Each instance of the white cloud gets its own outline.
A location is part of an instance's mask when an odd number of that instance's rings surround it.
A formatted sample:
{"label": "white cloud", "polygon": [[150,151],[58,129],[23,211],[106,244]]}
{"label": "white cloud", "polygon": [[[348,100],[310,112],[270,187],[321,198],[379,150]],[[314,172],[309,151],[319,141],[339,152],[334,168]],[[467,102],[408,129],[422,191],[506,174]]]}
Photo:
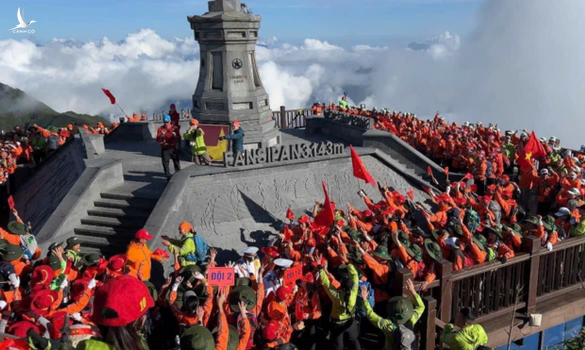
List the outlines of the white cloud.
{"label": "white cloud", "polygon": [[[477,29],[464,40],[450,31],[405,49],[356,45],[348,49],[314,38],[306,39],[300,46],[281,43],[275,38],[264,40],[256,49],[259,70],[274,110],[284,105],[291,109],[309,106],[313,101],[334,102],[347,91],[352,101],[374,107],[413,112],[419,115],[432,116],[437,110],[460,121],[492,121],[504,129],[535,129],[539,136],[556,135],[574,148],[582,144],[578,130],[585,128],[585,119],[580,115],[585,109],[585,42],[581,37],[585,27],[580,14],[585,13],[585,2],[569,0],[550,1],[546,0],[519,1],[492,0],[480,10]],[[19,88],[60,111],[71,110],[84,113],[101,114],[117,113],[100,91],[101,87],[111,88],[127,111],[151,111],[162,107],[170,101],[189,101],[198,80],[199,59],[198,44],[191,38],[163,39],[152,30],[144,29],[120,42],[113,42],[107,39],[85,43],[70,39],[57,39],[42,46],[27,41],[0,40],[0,81]]]}

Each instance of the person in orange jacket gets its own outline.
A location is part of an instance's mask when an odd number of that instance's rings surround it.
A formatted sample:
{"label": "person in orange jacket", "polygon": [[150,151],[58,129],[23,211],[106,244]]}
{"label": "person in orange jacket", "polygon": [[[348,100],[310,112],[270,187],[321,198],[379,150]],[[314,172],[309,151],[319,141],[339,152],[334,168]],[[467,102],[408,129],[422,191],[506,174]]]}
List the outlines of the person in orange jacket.
{"label": "person in orange jacket", "polygon": [[151,275],[151,259],[159,261],[166,262],[167,259],[160,255],[154,255],[147,246],[147,242],[153,238],[145,229],[137,231],[135,238],[129,245],[126,252],[127,262],[127,266],[129,271],[129,275],[136,277],[143,281],[149,280]]}

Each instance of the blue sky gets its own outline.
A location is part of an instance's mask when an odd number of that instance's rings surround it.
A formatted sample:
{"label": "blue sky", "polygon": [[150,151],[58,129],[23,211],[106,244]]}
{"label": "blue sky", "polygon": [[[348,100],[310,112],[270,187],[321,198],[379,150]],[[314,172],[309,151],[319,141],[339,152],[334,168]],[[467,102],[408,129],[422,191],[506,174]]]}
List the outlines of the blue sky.
{"label": "blue sky", "polygon": [[[475,27],[476,13],[485,0],[263,0],[248,0],[248,4],[256,14],[263,15],[261,36],[266,38],[276,36],[280,42],[297,43],[307,38],[327,40],[342,46],[350,46],[355,44],[384,45],[428,38],[449,31],[463,37]],[[0,40],[10,38],[22,39],[23,35],[14,34],[8,30],[17,24],[16,14],[18,7],[24,8],[25,21],[37,20],[30,28],[35,29],[34,40],[49,40],[55,37],[82,40],[96,40],[106,36],[112,40],[121,40],[129,33],[136,32],[142,28],[152,28],[164,38],[192,36],[186,16],[205,13],[208,1],[194,0],[114,0],[85,1],[61,0],[18,0],[14,1],[2,1],[0,5],[0,29]]]}

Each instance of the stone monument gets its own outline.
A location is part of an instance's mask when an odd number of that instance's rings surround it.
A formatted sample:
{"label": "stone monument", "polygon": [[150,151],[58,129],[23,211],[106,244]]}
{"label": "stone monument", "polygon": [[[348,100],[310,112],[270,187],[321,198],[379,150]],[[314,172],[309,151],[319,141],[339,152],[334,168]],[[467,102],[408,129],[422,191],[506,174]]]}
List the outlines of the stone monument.
{"label": "stone monument", "polygon": [[269,147],[280,143],[280,133],[271,117],[272,113],[269,103],[269,97],[262,85],[256,62],[255,47],[260,26],[261,16],[252,14],[251,10],[239,0],[217,0],[209,2],[209,11],[201,16],[189,16],[188,19],[195,34],[195,40],[199,41],[201,57],[199,80],[193,98],[192,115],[203,124],[227,124],[238,119],[245,132],[245,148],[249,149]]}

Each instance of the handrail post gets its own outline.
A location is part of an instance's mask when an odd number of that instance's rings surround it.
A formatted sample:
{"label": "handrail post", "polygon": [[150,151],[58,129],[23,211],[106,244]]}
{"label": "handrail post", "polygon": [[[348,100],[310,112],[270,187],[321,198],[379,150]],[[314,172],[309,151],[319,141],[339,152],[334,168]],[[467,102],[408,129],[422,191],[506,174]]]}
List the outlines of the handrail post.
{"label": "handrail post", "polygon": [[396,289],[395,294],[401,296],[405,295],[406,287],[406,283],[409,279],[414,281],[414,277],[412,273],[409,269],[405,268],[401,268],[397,271],[396,278]]}
{"label": "handrail post", "polygon": [[439,319],[445,323],[449,323],[451,319],[452,299],[452,280],[451,282],[452,274],[452,263],[444,259],[443,262],[435,266],[438,268],[438,276],[440,279],[439,300],[440,304]]}
{"label": "handrail post", "polygon": [[286,108],[285,106],[281,106],[280,109],[280,129],[285,129],[286,127]]}
{"label": "handrail post", "polygon": [[420,343],[419,349],[424,350],[435,350],[436,334],[436,327],[435,322],[437,309],[437,300],[436,300],[430,296],[423,297],[423,302],[425,309],[421,322],[420,339]]}
{"label": "handrail post", "polygon": [[527,278],[524,282],[527,289],[526,314],[529,315],[536,311],[536,305],[538,282],[539,277],[540,255],[535,255],[541,250],[541,240],[533,235],[524,238],[523,243],[525,252],[531,254],[526,273]]}

